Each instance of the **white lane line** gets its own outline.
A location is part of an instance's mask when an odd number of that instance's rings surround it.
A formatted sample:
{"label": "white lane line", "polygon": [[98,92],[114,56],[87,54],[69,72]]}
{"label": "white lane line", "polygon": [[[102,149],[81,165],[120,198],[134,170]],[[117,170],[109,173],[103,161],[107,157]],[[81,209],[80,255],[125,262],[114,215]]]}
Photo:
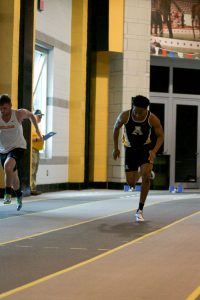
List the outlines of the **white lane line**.
{"label": "white lane line", "polygon": [[77,247],[73,247],[69,249],[72,250],[88,250],[88,248],[77,248],[79,247],[75,248]]}
{"label": "white lane line", "polygon": [[107,249],[105,248],[106,249],[103,248],[101,249],[97,249],[97,251],[109,251],[111,249]]}
{"label": "white lane line", "polygon": [[32,246],[26,245],[15,245],[15,247],[22,248],[32,248]]}
{"label": "white lane line", "polygon": [[59,249],[59,247],[55,246],[46,246],[42,248],[46,249]]}

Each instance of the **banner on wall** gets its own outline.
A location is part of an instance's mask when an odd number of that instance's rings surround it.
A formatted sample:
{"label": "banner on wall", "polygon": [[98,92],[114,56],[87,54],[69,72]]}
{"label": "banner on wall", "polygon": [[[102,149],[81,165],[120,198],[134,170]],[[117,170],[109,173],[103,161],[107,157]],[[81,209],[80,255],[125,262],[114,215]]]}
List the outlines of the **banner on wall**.
{"label": "banner on wall", "polygon": [[200,0],[151,0],[151,7],[152,5],[151,14],[151,55],[155,55],[165,57],[177,58],[200,59]]}

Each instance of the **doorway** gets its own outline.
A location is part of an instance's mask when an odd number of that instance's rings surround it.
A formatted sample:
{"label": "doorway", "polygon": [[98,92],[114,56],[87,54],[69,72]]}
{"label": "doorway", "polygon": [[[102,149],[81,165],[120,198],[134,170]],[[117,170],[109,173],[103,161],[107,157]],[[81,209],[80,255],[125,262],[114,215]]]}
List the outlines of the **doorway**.
{"label": "doorway", "polygon": [[198,188],[199,168],[200,165],[199,156],[200,143],[198,133],[200,126],[200,101],[193,99],[181,99],[151,96],[151,111],[159,117],[164,130],[164,144],[159,151],[159,153],[170,155],[170,184],[175,184],[182,183],[185,188]]}
{"label": "doorway", "polygon": [[[175,185],[180,183],[186,188],[199,188],[200,168],[200,160],[199,156],[200,146],[200,139],[198,135],[200,128],[200,86],[196,84],[196,80],[195,78],[200,76],[200,63],[186,60],[162,59],[151,59],[150,88],[150,98],[152,110],[161,120],[164,130],[164,144],[162,149],[163,153],[170,155],[170,184]],[[158,78],[164,79],[164,83],[160,84],[158,82]]]}
{"label": "doorway", "polygon": [[179,182],[184,183],[185,187],[198,188],[198,179],[199,175],[198,173],[199,157],[198,153],[199,146],[198,129],[200,128],[200,124],[199,109],[200,103],[198,100],[190,99],[185,99],[181,100],[173,99],[173,119],[172,117],[173,123],[172,125],[175,130],[175,134],[172,137],[172,147],[174,153],[173,158],[174,172],[172,176],[174,182]]}

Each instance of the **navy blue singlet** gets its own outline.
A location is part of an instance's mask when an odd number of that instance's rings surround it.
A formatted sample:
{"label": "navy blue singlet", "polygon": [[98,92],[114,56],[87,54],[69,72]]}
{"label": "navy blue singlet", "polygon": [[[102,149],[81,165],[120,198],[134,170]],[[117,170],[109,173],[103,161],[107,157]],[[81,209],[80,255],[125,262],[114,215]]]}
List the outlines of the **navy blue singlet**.
{"label": "navy blue singlet", "polygon": [[132,108],[129,113],[129,118],[126,124],[124,124],[124,133],[123,142],[126,148],[127,147],[131,147],[135,149],[141,148],[145,145],[150,144],[151,142],[150,138],[151,132],[151,126],[149,123],[149,117],[151,113],[149,110],[144,120],[140,121],[137,121],[133,119],[132,114]]}

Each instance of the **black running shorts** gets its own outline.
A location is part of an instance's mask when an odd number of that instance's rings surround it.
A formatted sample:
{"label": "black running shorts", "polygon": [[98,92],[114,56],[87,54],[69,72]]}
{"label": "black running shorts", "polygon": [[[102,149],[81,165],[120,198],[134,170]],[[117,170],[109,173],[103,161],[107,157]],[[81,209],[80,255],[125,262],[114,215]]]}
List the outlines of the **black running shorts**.
{"label": "black running shorts", "polygon": [[16,163],[16,164],[13,170],[14,171],[16,170],[20,161],[23,157],[24,155],[25,149],[21,148],[16,148],[12,150],[7,153],[0,153],[0,158],[2,166],[4,169],[4,165],[7,158],[11,157],[15,159]]}
{"label": "black running shorts", "polygon": [[135,149],[131,147],[125,147],[125,172],[137,171],[139,167],[146,163],[150,163],[149,160],[149,154],[150,148],[149,146],[145,146],[141,148]]}

